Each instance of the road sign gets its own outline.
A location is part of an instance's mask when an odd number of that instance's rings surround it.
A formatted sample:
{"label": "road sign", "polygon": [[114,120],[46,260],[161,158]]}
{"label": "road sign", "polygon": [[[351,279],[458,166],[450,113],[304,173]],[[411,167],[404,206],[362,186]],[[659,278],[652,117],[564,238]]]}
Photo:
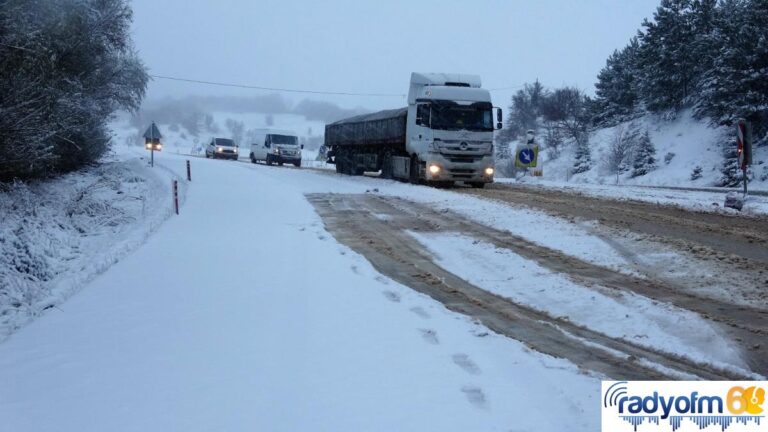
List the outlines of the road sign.
{"label": "road sign", "polygon": [[738,121],[737,128],[737,149],[739,161],[739,165],[741,169],[746,169],[746,167],[752,163],[752,148],[751,125],[747,120],[742,119]]}
{"label": "road sign", "polygon": [[158,128],[154,122],[148,127],[148,128],[143,135],[145,139],[145,149],[150,150],[151,156],[150,165],[153,166],[154,164],[154,151],[162,151],[162,145],[160,141],[162,136]]}
{"label": "road sign", "polygon": [[515,161],[515,166],[519,168],[523,168],[536,167],[537,165],[539,148],[538,145],[524,145],[517,147]]}

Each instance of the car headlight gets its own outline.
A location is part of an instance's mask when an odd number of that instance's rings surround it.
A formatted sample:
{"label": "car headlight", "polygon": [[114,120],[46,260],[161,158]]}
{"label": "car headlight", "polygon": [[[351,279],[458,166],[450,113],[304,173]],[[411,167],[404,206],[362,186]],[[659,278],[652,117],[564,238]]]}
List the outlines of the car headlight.
{"label": "car headlight", "polygon": [[486,176],[491,176],[493,175],[495,171],[494,168],[490,167],[487,167],[484,172]]}
{"label": "car headlight", "polygon": [[434,175],[438,174],[441,170],[441,168],[437,165],[432,164],[432,165],[429,166],[429,172],[433,175]]}
{"label": "car headlight", "polygon": [[216,150],[218,152],[222,152],[223,150],[223,148],[221,147],[217,147]]}

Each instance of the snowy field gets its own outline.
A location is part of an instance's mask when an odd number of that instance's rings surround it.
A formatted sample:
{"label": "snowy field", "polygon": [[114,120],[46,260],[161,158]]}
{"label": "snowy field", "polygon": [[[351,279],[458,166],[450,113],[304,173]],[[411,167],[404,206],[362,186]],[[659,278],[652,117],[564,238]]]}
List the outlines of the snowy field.
{"label": "snowy field", "polygon": [[[48,182],[17,183],[2,185],[0,192],[0,216],[4,222],[0,226],[0,341],[25,323],[49,309],[60,309],[58,305],[121,258],[141,245],[171,213],[169,183],[175,175],[162,169],[151,171],[137,158],[109,158],[104,164]],[[182,200],[185,189],[182,184]]]}

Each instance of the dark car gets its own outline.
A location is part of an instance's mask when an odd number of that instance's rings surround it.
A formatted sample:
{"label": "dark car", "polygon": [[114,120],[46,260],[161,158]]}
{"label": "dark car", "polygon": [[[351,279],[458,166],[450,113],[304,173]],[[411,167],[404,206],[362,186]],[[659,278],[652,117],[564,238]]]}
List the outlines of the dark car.
{"label": "dark car", "polygon": [[212,138],[206,147],[205,152],[206,158],[222,158],[236,160],[238,159],[238,147],[232,139],[222,138]]}

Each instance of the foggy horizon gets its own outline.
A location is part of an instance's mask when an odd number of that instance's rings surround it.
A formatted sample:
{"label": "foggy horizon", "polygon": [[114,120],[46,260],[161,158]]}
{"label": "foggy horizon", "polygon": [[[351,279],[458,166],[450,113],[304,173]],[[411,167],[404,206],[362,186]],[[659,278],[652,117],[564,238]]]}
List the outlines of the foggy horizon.
{"label": "foggy horizon", "polygon": [[[646,17],[650,17],[658,4],[656,0],[629,2],[591,1],[574,3],[551,0],[536,3],[485,1],[471,3],[423,1],[416,4],[401,0],[388,3],[340,1],[331,6],[296,0],[284,2],[253,2],[231,0],[214,5],[203,1],[168,0],[160,4],[146,0],[133,0],[134,18],[132,32],[137,49],[151,74],[252,86],[334,92],[406,94],[410,72],[454,72],[480,74],[484,88],[492,89],[494,104],[506,108],[512,95],[522,84],[538,80],[549,87],[571,85],[593,95],[596,76],[610,53],[626,44]],[[293,93],[234,88],[154,79],[149,84],[146,104],[151,105],[166,99],[213,96],[248,98],[278,94],[289,104],[296,105],[303,100],[334,103],[339,108],[373,110],[404,106],[405,97],[346,96]]]}

